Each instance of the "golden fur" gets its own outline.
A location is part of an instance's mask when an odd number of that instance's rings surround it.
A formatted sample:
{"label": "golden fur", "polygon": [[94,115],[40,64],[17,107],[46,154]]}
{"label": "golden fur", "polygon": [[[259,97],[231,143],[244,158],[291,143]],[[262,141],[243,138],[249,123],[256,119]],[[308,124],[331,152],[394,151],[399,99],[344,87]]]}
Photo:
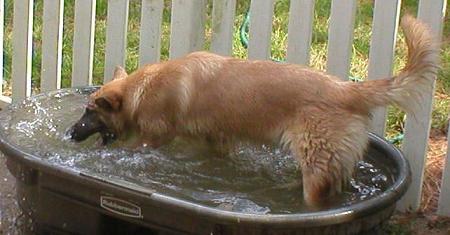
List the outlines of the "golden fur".
{"label": "golden fur", "polygon": [[301,167],[305,202],[312,204],[320,203],[323,199],[340,192],[353,173],[356,162],[362,158],[368,142],[368,125],[370,113],[375,107],[396,104],[411,113],[417,97],[423,95],[436,73],[438,50],[428,28],[424,24],[409,16],[402,18],[402,25],[409,51],[408,62],[402,73],[390,78],[355,83],[341,80],[333,76],[306,67],[293,64],[282,64],[269,61],[252,61],[221,56],[206,52],[196,52],[181,58],[145,66],[129,75],[119,66],[114,73],[114,80],[106,84],[91,96],[91,103],[99,113],[104,122],[122,139],[137,136],[135,146],[145,144],[156,147],[167,143],[177,136],[203,138],[213,145],[224,148],[236,141],[250,141],[258,143],[275,143],[287,148],[296,156]]}

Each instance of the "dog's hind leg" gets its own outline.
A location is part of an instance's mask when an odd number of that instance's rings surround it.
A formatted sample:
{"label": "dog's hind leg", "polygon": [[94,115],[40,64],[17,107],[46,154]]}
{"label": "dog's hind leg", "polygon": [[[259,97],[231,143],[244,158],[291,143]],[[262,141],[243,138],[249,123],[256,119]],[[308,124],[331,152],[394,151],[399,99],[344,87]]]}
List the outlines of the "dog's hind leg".
{"label": "dog's hind leg", "polygon": [[342,192],[352,176],[357,162],[361,159],[363,153],[367,142],[367,135],[364,124],[358,121],[352,122],[347,120],[340,125],[333,124],[324,120],[320,122],[314,119],[313,123],[309,122],[308,125],[302,125],[302,131],[290,134],[290,149],[296,156],[301,166],[303,186],[303,193],[305,202],[310,205],[320,205],[329,198]]}

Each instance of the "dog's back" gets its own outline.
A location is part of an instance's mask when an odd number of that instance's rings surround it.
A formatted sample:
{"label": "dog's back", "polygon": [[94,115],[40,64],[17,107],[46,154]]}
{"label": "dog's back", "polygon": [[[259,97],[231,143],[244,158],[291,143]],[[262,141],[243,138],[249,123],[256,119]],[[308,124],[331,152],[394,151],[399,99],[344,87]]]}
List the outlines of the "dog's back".
{"label": "dog's back", "polygon": [[[349,113],[352,107],[341,101],[345,89],[344,82],[339,79],[309,68],[290,64],[279,64],[268,61],[249,61],[219,56],[205,52],[196,52],[181,60],[175,62],[178,71],[183,70],[180,81],[181,87],[186,90],[181,94],[190,94],[182,97],[188,101],[181,102],[187,105],[180,114],[182,122],[178,124],[180,129],[190,132],[194,135],[215,133],[239,139],[249,139],[253,141],[273,141],[282,137],[282,133],[290,123],[300,116],[309,116],[311,107],[323,110],[342,110]],[[173,65],[168,65],[168,69],[174,70]]]}

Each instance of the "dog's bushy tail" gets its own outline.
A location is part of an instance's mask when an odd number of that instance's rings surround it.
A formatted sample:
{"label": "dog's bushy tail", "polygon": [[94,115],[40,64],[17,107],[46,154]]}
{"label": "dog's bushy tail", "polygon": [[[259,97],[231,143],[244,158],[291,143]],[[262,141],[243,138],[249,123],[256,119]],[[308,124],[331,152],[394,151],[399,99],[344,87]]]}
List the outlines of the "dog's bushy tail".
{"label": "dog's bushy tail", "polygon": [[406,42],[408,49],[408,60],[406,65],[403,69],[401,73],[391,78],[367,81],[358,83],[353,83],[352,87],[358,92],[362,102],[366,105],[369,110],[378,106],[384,106],[390,104],[394,104],[400,106],[405,112],[412,113],[419,100],[425,93],[430,91],[432,80],[435,79],[438,68],[439,47],[431,31],[428,26],[419,20],[412,17],[406,14],[401,21],[401,27],[404,33]]}

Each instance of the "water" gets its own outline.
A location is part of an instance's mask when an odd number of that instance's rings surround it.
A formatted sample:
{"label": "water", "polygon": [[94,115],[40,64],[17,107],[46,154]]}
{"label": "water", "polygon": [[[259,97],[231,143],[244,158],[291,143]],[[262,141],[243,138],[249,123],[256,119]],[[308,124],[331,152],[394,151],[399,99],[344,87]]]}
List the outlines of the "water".
{"label": "water", "polygon": [[[15,105],[14,108],[0,114],[0,130],[8,141],[41,158],[41,160],[57,166],[119,182],[125,181],[140,187],[157,191],[157,192],[205,205],[235,211],[258,214],[267,214],[294,213],[314,210],[305,206],[302,200],[302,191],[298,179],[302,178],[294,157],[275,148],[264,146],[239,146],[227,157],[213,156],[199,146],[192,146],[182,141],[176,141],[170,145],[157,150],[141,149],[133,151],[116,146],[105,147],[99,146],[99,136],[93,136],[81,144],[71,142],[65,135],[66,131],[83,113],[89,89],[79,90],[63,90],[39,96]],[[383,192],[393,181],[393,173],[369,156],[366,160],[359,163],[356,177],[350,181],[351,187],[334,201],[327,207],[335,208],[371,198]]]}

